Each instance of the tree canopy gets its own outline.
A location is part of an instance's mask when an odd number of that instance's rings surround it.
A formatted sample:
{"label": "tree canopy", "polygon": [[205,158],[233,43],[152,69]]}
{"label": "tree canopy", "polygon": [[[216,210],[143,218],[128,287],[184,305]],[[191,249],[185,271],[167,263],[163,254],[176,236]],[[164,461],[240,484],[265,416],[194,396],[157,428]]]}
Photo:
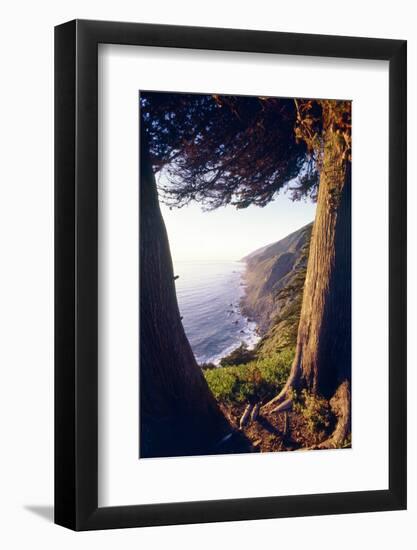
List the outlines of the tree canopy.
{"label": "tree canopy", "polygon": [[[160,189],[163,201],[169,205],[179,207],[195,200],[207,208],[216,208],[229,203],[241,209],[253,204],[264,206],[282,189],[289,188],[293,199],[309,196],[314,199],[317,191],[318,179],[316,149],[310,146],[308,140],[300,138],[300,123],[304,124],[304,130],[315,136],[321,135],[321,107],[319,102],[269,97],[236,96],[149,92],[142,92],[140,96],[141,118],[141,139],[146,142],[153,171],[162,175]],[[302,122],[300,115],[304,111]]]}

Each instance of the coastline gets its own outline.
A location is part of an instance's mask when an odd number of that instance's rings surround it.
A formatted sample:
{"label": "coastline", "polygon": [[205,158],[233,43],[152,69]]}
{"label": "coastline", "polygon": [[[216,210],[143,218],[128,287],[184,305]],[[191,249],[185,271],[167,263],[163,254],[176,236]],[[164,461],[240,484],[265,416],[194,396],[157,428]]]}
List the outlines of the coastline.
{"label": "coastline", "polygon": [[234,312],[239,314],[240,318],[244,320],[245,324],[241,331],[242,337],[240,342],[230,345],[212,360],[207,362],[221,368],[220,362],[243,345],[249,350],[254,350],[259,342],[261,338],[257,322],[250,316],[246,315],[243,309],[246,292],[247,283],[246,282],[246,275],[248,267],[246,261],[242,260],[237,260],[236,263],[244,266],[240,273],[239,284],[239,293],[238,302],[232,306],[235,308]]}
{"label": "coastline", "polygon": [[178,276],[176,283],[176,292],[184,329],[195,356],[199,365],[219,365],[221,360],[243,344],[252,350],[260,340],[256,322],[242,311],[241,299],[245,294],[245,277],[246,267],[245,262],[239,261],[214,260],[212,261],[178,261],[175,265],[175,271]]}
{"label": "coastline", "polygon": [[245,265],[243,272],[242,270],[241,283],[242,293],[240,297],[239,306],[242,316],[248,320],[248,322],[254,323],[256,326],[255,331],[258,337],[258,342],[266,332],[261,325],[261,319],[256,310],[250,306],[249,299],[249,291],[250,293],[249,284],[250,269],[249,260],[243,259],[239,261]]}

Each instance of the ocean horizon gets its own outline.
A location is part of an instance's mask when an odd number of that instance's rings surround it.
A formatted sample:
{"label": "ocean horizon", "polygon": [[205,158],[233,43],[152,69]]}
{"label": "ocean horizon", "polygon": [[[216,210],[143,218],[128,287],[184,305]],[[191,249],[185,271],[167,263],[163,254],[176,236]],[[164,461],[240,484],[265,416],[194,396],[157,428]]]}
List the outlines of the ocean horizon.
{"label": "ocean horizon", "polygon": [[256,323],[242,315],[240,308],[240,302],[245,290],[243,279],[246,264],[240,261],[214,260],[204,261],[175,261],[176,290],[179,307],[185,331],[196,358],[199,364],[210,363],[219,364],[220,360],[243,343],[252,349],[259,340]]}

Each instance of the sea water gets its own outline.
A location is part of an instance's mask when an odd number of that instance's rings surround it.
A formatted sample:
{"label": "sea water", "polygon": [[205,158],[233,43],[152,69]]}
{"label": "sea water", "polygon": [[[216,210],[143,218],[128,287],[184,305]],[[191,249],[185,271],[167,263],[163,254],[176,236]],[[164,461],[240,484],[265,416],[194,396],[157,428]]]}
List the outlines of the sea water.
{"label": "sea water", "polygon": [[259,339],[256,330],[256,323],[244,317],[240,310],[240,301],[244,293],[244,284],[242,278],[246,265],[242,262],[212,261],[201,262],[177,261],[175,265],[175,274],[179,278],[175,281],[178,301],[184,328],[194,353],[199,364],[210,363],[218,364],[221,358],[227,355],[243,343],[250,348],[254,346]]}

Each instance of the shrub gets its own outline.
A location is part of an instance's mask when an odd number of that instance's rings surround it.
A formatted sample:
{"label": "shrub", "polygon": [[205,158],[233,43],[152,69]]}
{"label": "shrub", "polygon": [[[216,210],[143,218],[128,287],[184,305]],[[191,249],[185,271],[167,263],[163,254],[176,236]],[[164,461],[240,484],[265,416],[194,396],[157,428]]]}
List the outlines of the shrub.
{"label": "shrub", "polygon": [[243,342],[239,347],[234,350],[227,356],[221,359],[220,364],[222,366],[241,365],[246,364],[255,359],[255,354],[254,350],[249,350]]}
{"label": "shrub", "polygon": [[218,367],[217,369],[205,369],[203,372],[209,386],[213,394],[218,401],[231,404],[236,403],[265,401],[271,398],[282,389],[287,379],[291,366],[294,354],[294,349],[280,352],[267,357],[239,365]]}
{"label": "shrub", "polygon": [[204,370],[216,369],[217,367],[218,366],[213,363],[209,363],[211,362],[207,363],[200,364],[200,368]]}
{"label": "shrub", "polygon": [[309,431],[313,434],[318,435],[328,430],[332,421],[332,414],[328,400],[327,400],[320,396],[309,393],[307,390],[303,389],[300,395],[293,395],[294,410],[302,414],[306,421]]}

